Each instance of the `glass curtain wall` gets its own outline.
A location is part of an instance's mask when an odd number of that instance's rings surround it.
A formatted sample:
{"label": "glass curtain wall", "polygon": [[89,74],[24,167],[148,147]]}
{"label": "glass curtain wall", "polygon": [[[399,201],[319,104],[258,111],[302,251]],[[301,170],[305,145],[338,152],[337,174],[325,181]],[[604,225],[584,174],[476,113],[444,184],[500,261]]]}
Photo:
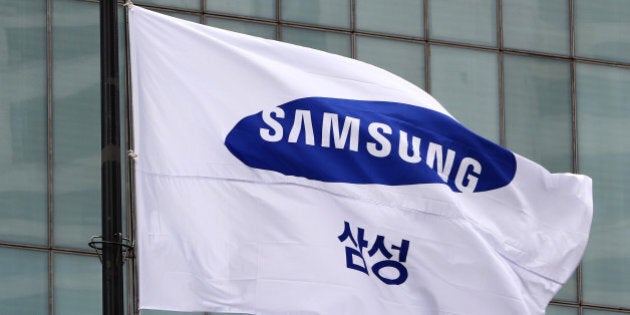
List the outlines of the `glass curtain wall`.
{"label": "glass curtain wall", "polygon": [[[430,92],[460,121],[481,135],[534,160],[555,172],[580,172],[594,178],[594,216],[591,239],[582,264],[550,305],[546,314],[630,314],[630,235],[630,168],[630,138],[625,128],[630,122],[630,1],[624,0],[244,0],[138,0],[133,3],[194,22],[319,49],[372,63],[395,73]],[[92,236],[100,234],[100,99],[99,95],[98,2],[87,0],[0,0],[0,314],[101,314],[100,261],[87,244]],[[127,289],[127,314],[135,314],[133,277],[129,277]],[[126,73],[124,60],[126,45],[121,35],[121,73]],[[145,311],[141,314],[168,314],[172,312]],[[126,94],[123,89],[121,104],[126,104]],[[124,30],[123,9],[119,29]]]}

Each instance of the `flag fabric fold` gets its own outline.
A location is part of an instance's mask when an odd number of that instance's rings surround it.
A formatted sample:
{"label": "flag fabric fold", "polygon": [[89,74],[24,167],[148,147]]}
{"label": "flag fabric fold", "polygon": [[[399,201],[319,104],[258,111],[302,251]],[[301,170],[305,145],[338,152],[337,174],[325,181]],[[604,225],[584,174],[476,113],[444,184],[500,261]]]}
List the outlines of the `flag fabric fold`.
{"label": "flag fabric fold", "polygon": [[543,314],[549,301],[576,269],[586,246],[592,217],[591,178],[572,174],[552,174],[540,166],[477,135],[458,123],[435,99],[416,86],[384,70],[359,61],[277,41],[267,40],[196,24],[133,6],[129,8],[130,62],[132,77],[134,150],[140,309],[274,314]]}

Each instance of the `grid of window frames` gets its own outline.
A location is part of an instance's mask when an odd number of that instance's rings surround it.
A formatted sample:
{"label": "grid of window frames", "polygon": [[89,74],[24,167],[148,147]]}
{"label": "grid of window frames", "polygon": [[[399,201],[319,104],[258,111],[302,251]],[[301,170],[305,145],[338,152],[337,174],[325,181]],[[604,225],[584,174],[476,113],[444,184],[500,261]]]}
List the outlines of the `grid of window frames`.
{"label": "grid of window frames", "polygon": [[[630,120],[630,0],[208,0],[136,0],[135,3],[179,18],[270,39],[276,39],[363,60],[389,70],[429,91],[457,118],[477,133],[535,160],[555,172],[573,171],[587,174],[594,179],[594,218],[589,246],[580,267],[547,309],[547,315],[609,315],[630,313],[630,197],[630,139],[626,130]],[[91,236],[100,233],[100,152],[98,14],[97,0],[0,0],[0,314],[100,314],[101,305],[100,261],[87,245]],[[127,279],[128,314],[136,314],[133,276]],[[121,73],[125,73],[125,41],[121,35]],[[170,312],[142,311],[143,315],[162,315]],[[126,104],[125,91],[121,91],[122,104]]]}

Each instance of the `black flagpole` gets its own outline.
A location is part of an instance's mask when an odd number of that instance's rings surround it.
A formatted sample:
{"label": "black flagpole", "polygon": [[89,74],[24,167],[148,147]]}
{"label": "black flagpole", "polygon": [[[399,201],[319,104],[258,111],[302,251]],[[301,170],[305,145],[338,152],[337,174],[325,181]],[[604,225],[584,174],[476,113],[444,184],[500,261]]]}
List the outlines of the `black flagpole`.
{"label": "black flagpole", "polygon": [[124,315],[123,290],[122,220],[121,191],[120,124],[119,119],[119,90],[117,8],[117,0],[100,0],[100,7],[101,83],[101,136],[102,158],[101,173],[102,195],[102,303],[103,315]]}

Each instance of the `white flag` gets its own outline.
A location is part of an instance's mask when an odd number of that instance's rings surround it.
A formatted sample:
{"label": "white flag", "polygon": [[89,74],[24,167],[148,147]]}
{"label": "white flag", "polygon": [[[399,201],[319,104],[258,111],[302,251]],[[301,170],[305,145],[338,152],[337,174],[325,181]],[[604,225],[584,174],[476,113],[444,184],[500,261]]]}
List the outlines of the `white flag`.
{"label": "white flag", "polygon": [[362,62],[277,41],[266,40],[183,21],[133,6],[130,10],[130,28],[135,164],[140,308],[147,309],[274,314],[453,314],[468,315],[543,314],[549,301],[576,268],[586,246],[592,215],[591,180],[586,176],[548,173],[544,168],[478,136],[459,124],[435,99],[417,87],[388,72]]}

